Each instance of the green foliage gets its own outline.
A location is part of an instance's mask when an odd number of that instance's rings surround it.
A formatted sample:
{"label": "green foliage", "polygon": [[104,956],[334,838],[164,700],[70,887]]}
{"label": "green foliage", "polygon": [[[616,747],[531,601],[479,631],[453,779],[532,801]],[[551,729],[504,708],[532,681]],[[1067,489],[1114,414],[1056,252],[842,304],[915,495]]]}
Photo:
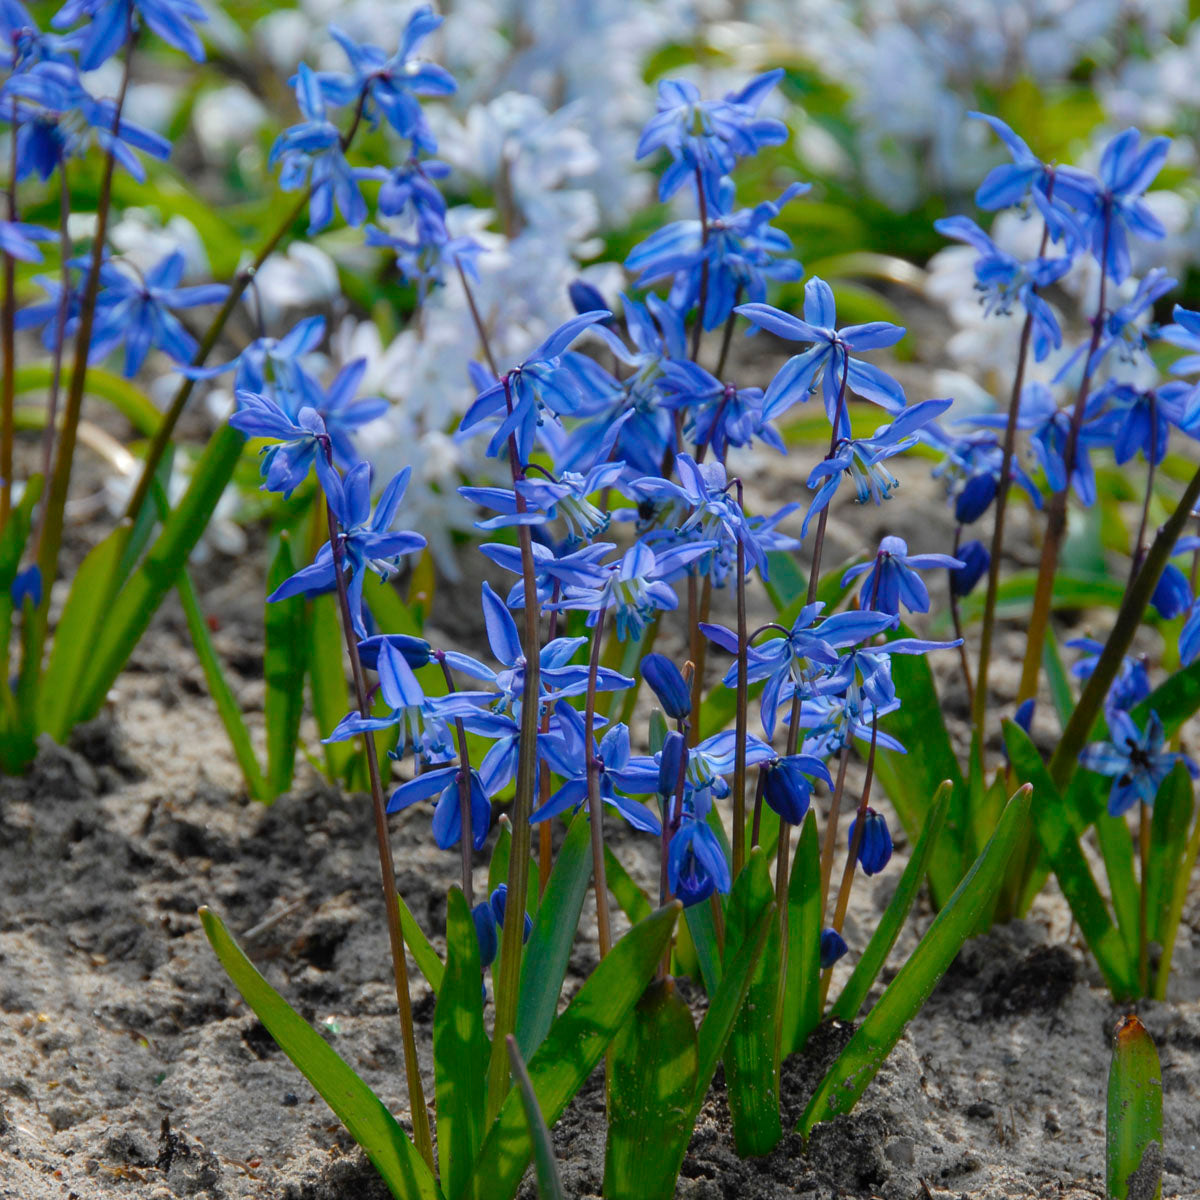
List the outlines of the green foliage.
{"label": "green foliage", "polygon": [[1163,1117],[1162,1073],[1154,1042],[1138,1018],[1131,1014],[1120,1021],[1114,1032],[1107,1102],[1106,1171],[1108,1200],[1157,1200],[1162,1195],[1163,1143],[1162,1125]]}
{"label": "green foliage", "polygon": [[554,1156],[550,1134],[538,1104],[536,1093],[514,1037],[509,1035],[506,1041],[513,1076],[520,1090],[521,1101],[534,1150],[534,1158],[539,1200],[567,1200]]}
{"label": "green foliage", "polygon": [[[267,736],[268,765],[267,774],[272,797],[285,793],[292,784],[304,695],[305,659],[296,649],[308,645],[311,604],[302,597],[297,596],[265,605],[264,672],[265,689],[264,708]],[[284,532],[267,575],[268,595],[296,571],[289,537]]]}
{"label": "green foliage", "polygon": [[780,1022],[781,1055],[786,1056],[802,1049],[821,1018],[820,991],[820,941],[822,914],[820,879],[820,850],[815,813],[810,809],[801,828],[788,883],[787,943],[786,971],[782,984],[782,1008]]}

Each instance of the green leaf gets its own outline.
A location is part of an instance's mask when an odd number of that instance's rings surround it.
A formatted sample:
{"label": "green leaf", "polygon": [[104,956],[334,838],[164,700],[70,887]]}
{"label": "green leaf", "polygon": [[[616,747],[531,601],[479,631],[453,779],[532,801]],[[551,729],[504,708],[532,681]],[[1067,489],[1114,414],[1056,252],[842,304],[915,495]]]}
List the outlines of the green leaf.
{"label": "green leaf", "polygon": [[1047,626],[1043,654],[1043,664],[1048,685],[1058,718],[1061,726],[1065,727],[1075,706],[1074,693],[1060,655],[1056,638],[1053,629]]}
{"label": "green leaf", "polygon": [[566,837],[557,854],[523,957],[515,1033],[523,1057],[530,1058],[544,1040],[553,1021],[591,876],[590,827],[586,811],[582,808],[573,818]]}
{"label": "green leaf", "polygon": [[[764,952],[755,970],[747,998],[735,1022],[724,1057],[726,1082],[736,1150],[743,1157],[766,1154],[782,1136],[779,1112],[779,1064],[776,1025],[781,1016],[778,1003],[781,932],[777,920],[769,931]],[[726,954],[753,936],[760,913],[772,902],[773,894],[767,856],[762,847],[753,848],[731,892],[727,911]]]}
{"label": "green leaf", "polygon": [[478,940],[474,920],[462,890],[456,886],[450,888],[447,903],[447,959],[442,984],[437,993],[433,1025],[433,1047],[436,1087],[438,1153],[443,1187],[449,1195],[461,1195],[468,1182],[473,1162],[483,1140],[486,1092],[486,1071],[491,1049],[484,1030],[482,1004],[482,976]]}
{"label": "green leaf", "polygon": [[721,958],[715,921],[710,903],[705,902],[689,906],[684,911],[687,929],[697,958],[705,991],[711,998],[721,982],[722,973]]}
{"label": "green leaf", "polygon": [[832,1009],[832,1016],[845,1021],[853,1022],[888,956],[910,911],[925,876],[947,813],[952,784],[945,780],[933,799],[925,825],[902,874],[894,894],[861,956]]}
{"label": "green leaf", "polygon": [[610,1197],[639,1197],[645,1200],[671,1200],[682,1160],[692,1133],[691,1106],[698,1084],[698,1042],[691,1011],[669,978],[652,982],[628,1019],[615,1036],[609,1053],[608,1130],[606,1143],[603,1194]]}
{"label": "green leaf", "polygon": [[876,774],[893,805],[910,840],[915,843],[927,817],[930,800],[945,779],[952,782],[953,790],[939,852],[930,863],[929,876],[935,906],[941,909],[960,880],[967,861],[966,849],[971,836],[967,808],[967,789],[942,716],[942,707],[929,663],[925,655],[897,655],[892,658],[892,674],[897,694],[905,698],[900,710],[884,718],[883,724],[907,749],[906,755],[881,749],[876,755]]}
{"label": "green leaf", "polygon": [[1009,802],[991,840],[884,993],[864,1019],[817,1088],[796,1128],[806,1138],[817,1124],[851,1110],[885,1060],[912,1016],[919,1010],[976,925],[1003,878],[1011,853],[1029,816],[1030,790],[1022,787]]}
{"label": "green leaf", "polygon": [[[313,711],[320,737],[326,738],[351,708],[351,704],[343,657],[344,651],[342,634],[334,596],[320,596],[311,601],[308,622],[308,660],[307,665]],[[347,741],[323,744],[327,772],[331,779],[344,779],[355,756],[355,742]]]}
{"label": "green leaf", "polygon": [[801,1050],[820,1021],[820,940],[822,913],[820,886],[820,848],[815,812],[810,808],[801,829],[788,880],[788,950],[782,1014],[781,1050],[784,1057]]}
{"label": "green leaf", "polygon": [[642,888],[636,883],[606,844],[604,849],[606,881],[620,908],[632,924],[636,924],[651,913],[652,907],[649,898]]}
{"label": "green leaf", "polygon": [[256,757],[240,707],[227,680],[209,634],[208,626],[186,568],[180,574],[176,585],[184,611],[188,629],[209,689],[240,767],[249,795],[260,802],[269,802],[276,794],[269,790]]}
{"label": "green leaf", "polygon": [[[105,400],[126,418],[139,434],[145,437],[151,437],[162,421],[162,415],[151,399],[132,382],[95,366],[88,366],[86,378],[86,395]],[[18,367],[16,371],[15,391],[18,396],[33,393],[44,396],[52,383],[52,369],[50,363]]]}
{"label": "green leaf", "polygon": [[[489,895],[501,884],[507,881],[509,869],[512,837],[511,822],[506,814],[502,814],[499,820],[499,829],[489,865],[488,878],[488,887]],[[528,1055],[528,1051],[523,1049],[523,1054]]]}
{"label": "green leaf", "polygon": [[7,658],[12,628],[13,607],[12,600],[12,586],[19,571],[21,559],[26,549],[32,525],[32,511],[42,492],[43,481],[41,475],[33,475],[27,482],[20,502],[13,507],[0,535],[0,656],[3,662],[3,669],[0,673],[0,692],[5,707],[13,717],[13,698],[8,681]]}
{"label": "green leaf", "polygon": [[123,522],[87,554],[73,580],[63,612],[57,626],[48,665],[40,686],[37,707],[37,724],[59,743],[64,740],[76,721],[79,691],[83,677],[95,660],[97,641],[110,615],[109,605],[112,583],[130,531],[129,523]]}
{"label": "green leaf", "polygon": [[1133,843],[1126,817],[1111,817],[1105,812],[1096,822],[1097,839],[1105,867],[1113,909],[1129,958],[1133,961],[1138,961],[1140,938],[1140,892],[1134,865]]}
{"label": "green leaf", "polygon": [[121,589],[105,615],[98,637],[89,646],[89,666],[73,705],[70,725],[90,718],[99,711],[102,701],[201,537],[243,451],[244,437],[226,424],[209,441],[183,497],[164,524],[141,566]]}
{"label": "green leaf", "polygon": [[[564,1012],[557,1018],[536,1054],[529,1061],[529,1072],[544,1119],[552,1126],[600,1059],[615,1033],[623,1026],[656,969],[668,944],[681,906],[676,903],[659,910],[630,930],[601,962]],[[488,1200],[506,1200],[514,1194],[533,1151],[517,1088],[511,1089],[486,1137],[472,1175],[489,1183]]]}
{"label": "green leaf", "polygon": [[1107,1196],[1111,1200],[1158,1200],[1162,1193],[1163,1147],[1162,1118],[1163,1091],[1161,1066],[1153,1041],[1139,1019],[1131,1014],[1121,1020],[1114,1031],[1113,1052],[1108,1085],[1106,1153]]}
{"label": "green leaf", "polygon": [[[1195,856],[1189,857],[1188,832],[1195,808],[1192,781],[1185,765],[1180,761],[1160,786],[1154,805],[1147,884],[1147,905],[1149,937],[1163,946],[1155,987],[1155,999],[1165,999],[1174,946]],[[1200,821],[1195,835],[1200,839]]]}
{"label": "green leaf", "polygon": [[199,909],[205,933],[216,954],[246,1002],[294,1064],[323,1097],[362,1148],[397,1200],[441,1200],[441,1193],[428,1167],[383,1103],[308,1023],[270,986],[236,944],[219,918],[207,908]]}
{"label": "green leaf", "polygon": [[[304,699],[305,659],[296,649],[308,644],[308,602],[300,595],[265,605],[264,644],[265,715],[268,757],[268,776],[272,797],[285,793],[292,784]],[[296,571],[289,538],[285,532],[280,537],[277,551],[268,572],[267,591],[269,595]]]}
{"label": "green leaf", "polygon": [[802,602],[807,590],[807,579],[801,570],[792,553],[784,551],[773,551],[768,554],[769,576],[764,579],[764,589],[778,613],[789,612],[798,599]]}
{"label": "green leaf", "polygon": [[441,959],[408,907],[402,895],[398,894],[402,930],[406,947],[434,993],[439,993],[443,981],[445,969]]}
{"label": "green leaf", "polygon": [[519,1087],[522,1104],[532,1144],[539,1200],[566,1200],[565,1194],[554,1155],[551,1135],[542,1116],[532,1082],[514,1037],[509,1034],[506,1040],[513,1077]]}
{"label": "green leaf", "polygon": [[1024,730],[1010,720],[1003,723],[1005,743],[1016,778],[1033,785],[1032,819],[1038,839],[1085,938],[1110,989],[1117,998],[1136,994],[1134,962],[1095,882],[1062,798],[1038,752]]}

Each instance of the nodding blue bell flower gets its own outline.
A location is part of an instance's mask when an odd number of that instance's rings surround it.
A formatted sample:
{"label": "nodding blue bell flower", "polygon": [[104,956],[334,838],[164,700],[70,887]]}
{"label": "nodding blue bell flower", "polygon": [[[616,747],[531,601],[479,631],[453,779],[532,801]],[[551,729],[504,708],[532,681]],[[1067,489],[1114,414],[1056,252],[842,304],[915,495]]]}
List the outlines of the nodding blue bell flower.
{"label": "nodding blue bell flower", "polygon": [[432,653],[432,648],[426,640],[410,635],[391,634],[373,636],[360,641],[358,647],[360,661],[363,667],[373,670],[378,669],[378,663],[381,650],[385,643],[398,652],[411,669],[416,670],[429,663]]}
{"label": "nodding blue bell flower", "polygon": [[[858,849],[858,861],[866,875],[871,876],[881,872],[890,860],[893,848],[892,840],[885,818],[875,810],[869,807],[865,810],[863,833]],[[853,847],[858,820],[857,816],[849,828],[848,843]]]}
{"label": "nodding blue bell flower", "polygon": [[797,754],[772,760],[763,766],[765,778],[763,795],[767,805],[785,821],[794,825],[800,825],[809,809],[812,783],[808,776],[816,776],[832,787],[832,781],[826,766],[820,759],[809,755]]}
{"label": "nodding blue bell flower", "polygon": [[1192,602],[1192,598],[1188,578],[1180,568],[1169,562],[1160,577],[1150,600],[1150,604],[1163,620],[1172,620],[1187,611]]}
{"label": "nodding blue bell flower", "polygon": [[[602,310],[609,310],[610,306],[600,291],[593,285],[582,279],[577,279],[568,285],[568,296],[577,314],[581,314]],[[610,328],[615,324],[615,320],[611,315],[598,323]]]}
{"label": "nodding blue bell flower", "polygon": [[955,554],[964,565],[960,567],[950,569],[950,593],[957,598],[962,598],[970,594],[990,566],[990,554],[981,541],[974,540],[958,546]]}
{"label": "nodding blue bell flower", "polygon": [[665,737],[659,759],[659,770],[658,789],[660,794],[668,800],[676,794],[681,777],[685,777],[689,754],[684,735],[677,731],[670,731]]}
{"label": "nodding blue bell flower", "polygon": [[990,472],[984,472],[970,476],[957,496],[955,502],[955,517],[959,524],[969,524],[979,519],[990,507],[997,493],[998,487],[998,476]]}
{"label": "nodding blue bell flower", "polygon": [[686,908],[706,900],[713,892],[728,893],[732,883],[729,868],[720,845],[713,831],[704,821],[687,819],[671,839],[668,860],[668,881],[671,892]]}
{"label": "nodding blue bell flower", "polygon": [[641,672],[644,680],[651,687],[667,715],[674,720],[682,720],[689,716],[691,709],[691,699],[690,690],[679,669],[671,660],[658,653],[650,653],[641,660]]}
{"label": "nodding blue bell flower", "polygon": [[485,901],[474,906],[472,913],[480,949],[481,968],[485,969],[495,961],[499,947],[499,940],[497,932],[497,922],[490,904]]}
{"label": "nodding blue bell flower", "polygon": [[826,928],[820,933],[819,948],[819,957],[821,970],[830,969],[847,951],[847,944],[839,932],[832,928]]}
{"label": "nodding blue bell flower", "polygon": [[[506,883],[502,883],[491,893],[490,906],[496,925],[502,929],[504,924],[507,900],[507,887]],[[533,924],[531,916],[526,911],[524,925],[523,940],[527,941],[532,932]]]}

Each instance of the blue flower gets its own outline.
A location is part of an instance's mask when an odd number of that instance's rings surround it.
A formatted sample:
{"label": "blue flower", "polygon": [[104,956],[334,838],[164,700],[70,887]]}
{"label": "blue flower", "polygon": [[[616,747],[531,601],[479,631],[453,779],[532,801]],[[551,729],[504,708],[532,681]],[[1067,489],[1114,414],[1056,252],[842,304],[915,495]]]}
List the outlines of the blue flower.
{"label": "blue flower", "polygon": [[179,363],[193,358],[197,348],[196,341],[171,310],[221,303],[228,294],[228,286],[220,284],[179,287],[186,264],[182,252],[176,251],[162,259],[142,277],[136,278],[106,265],[102,269],[103,288],[98,296],[89,362],[98,361],[122,343],[125,347],[123,373],[128,378],[135,376],[141,368],[150,349],[156,346]]}
{"label": "blue flower", "polygon": [[811,520],[830,503],[843,477],[849,476],[855,482],[857,503],[864,504],[869,498],[878,505],[890,497],[892,490],[899,487],[899,482],[883,464],[890,458],[918,443],[920,430],[948,409],[954,401],[930,399],[902,409],[894,421],[877,429],[870,438],[856,439],[846,437],[838,440],[832,452],[810,472],[807,487],[817,490],[802,525],[801,536],[806,536]]}
{"label": "blue flower", "polygon": [[529,460],[537,430],[547,411],[555,418],[576,413],[585,400],[576,375],[563,366],[562,357],[570,345],[590,326],[611,316],[605,309],[575,316],[556,329],[519,365],[508,372],[503,379],[483,390],[469,407],[460,424],[460,432],[466,432],[482,422],[500,418],[500,423],[490,439],[486,453],[497,457],[505,447],[510,436],[514,437],[517,455],[522,464]]}
{"label": "blue flower", "polygon": [[[570,543],[557,548],[535,541],[531,545],[536,592],[539,602],[545,606],[554,599],[556,586],[559,600],[602,587],[608,573],[607,567],[602,561],[615,547],[614,543],[598,542],[567,552],[555,552],[569,549]],[[509,609],[524,608],[524,564],[520,547],[496,543],[484,543],[479,546],[480,552],[503,568],[521,577],[513,585],[506,599]]]}
{"label": "blue flower", "polygon": [[668,885],[673,896],[679,899],[686,909],[705,900],[714,893],[728,894],[732,885],[730,870],[720,843],[712,829],[703,820],[685,819],[671,838],[668,855]]}
{"label": "blue flower", "polygon": [[821,970],[828,970],[847,953],[847,945],[844,939],[838,931],[832,928],[826,928],[821,931],[819,942],[819,960]]}
{"label": "blue flower", "polygon": [[13,221],[0,221],[0,252],[14,259],[29,262],[42,262],[43,255],[34,242],[54,240],[55,234],[51,231],[35,225]]}
{"label": "blue flower", "polygon": [[308,184],[310,188],[310,236],[323,229],[332,221],[334,203],[350,226],[361,226],[367,217],[367,207],[358,182],[377,173],[368,170],[352,168],[345,158],[341,132],[328,118],[318,76],[302,62],[293,83],[298,106],[305,120],[283,131],[272,146],[268,160],[269,168],[281,161],[280,187],[285,191],[295,191]]}
{"label": "blue flower", "polygon": [[[499,511],[499,516],[475,523],[477,528],[488,530],[517,525],[543,525],[557,518],[562,518],[567,527],[567,542],[571,545],[591,539],[607,530],[611,517],[591,503],[588,497],[596,492],[612,487],[623,473],[624,464],[619,461],[596,465],[586,475],[565,470],[559,479],[546,479],[530,476],[518,481],[513,490],[490,487],[460,487],[458,492],[468,500]],[[523,511],[518,505],[518,494],[523,504]]]}
{"label": "blue flower", "polygon": [[767,281],[793,281],[803,277],[803,268],[797,260],[779,258],[792,250],[791,239],[768,224],[792,198],[809,190],[809,186],[793,182],[776,201],[764,201],[753,207],[733,211],[734,190],[731,181],[722,179],[706,231],[698,220],[682,220],[663,227],[633,249],[624,263],[627,270],[638,272],[637,287],[645,287],[668,276],[673,279],[669,304],[678,311],[685,314],[698,302],[702,286],[705,292],[704,329],[714,329],[727,319],[739,299],[757,302],[765,301]]}
{"label": "blue flower", "polygon": [[[342,569],[350,573],[347,592],[353,627],[361,639],[366,637],[363,602],[365,572],[369,569],[386,581],[398,568],[401,558],[424,548],[425,538],[413,532],[390,530],[411,474],[411,467],[399,472],[385,487],[373,514],[370,507],[371,467],[363,461],[352,468],[343,481],[331,470],[321,477],[328,502],[340,527],[338,537]],[[327,541],[322,547],[313,563],[289,578],[267,598],[269,602],[297,595],[312,597],[333,591],[337,584],[333,549]]]}
{"label": "blue flower", "polygon": [[472,917],[475,925],[480,951],[480,965],[484,970],[494,962],[499,949],[499,939],[497,933],[495,916],[489,901],[482,901],[472,908]]}
{"label": "blue flower", "polygon": [[170,45],[186,54],[196,62],[204,61],[205,55],[202,41],[189,23],[208,21],[208,15],[196,0],[69,0],[51,21],[55,28],[62,29],[87,16],[91,23],[81,31],[80,65],[84,71],[94,70],[115,54],[128,39],[130,30],[142,22]]}
{"label": "blue flower", "polygon": [[1085,421],[1095,423],[1092,428],[1098,436],[1103,433],[1118,465],[1124,465],[1140,451],[1147,462],[1161,463],[1167,453],[1172,425],[1183,426],[1186,413],[1178,398],[1191,392],[1191,386],[1176,380],[1148,390],[1112,379],[1089,397],[1085,411]]}
{"label": "blue flower", "polygon": [[845,387],[892,412],[899,412],[906,404],[903,387],[876,367],[850,356],[860,352],[892,346],[904,336],[905,329],[882,321],[836,329],[836,309],[832,291],[822,278],[812,277],[805,286],[804,321],[763,303],[739,305],[736,311],[763,329],[785,339],[812,342],[812,348],[788,360],[776,375],[766,391],[763,420],[773,420],[798,401],[806,399],[822,381],[826,412],[839,437],[850,436],[850,422],[844,399]]}
{"label": "blue flower", "polygon": [[909,555],[906,542],[899,537],[889,536],[882,539],[875,557],[869,561],[850,568],[842,578],[842,586],[865,573],[859,601],[864,609],[898,615],[901,603],[911,612],[928,612],[930,605],[928,590],[916,571],[934,567],[959,568],[964,565],[958,558],[943,554],[929,554]]}
{"label": "blue flower", "polygon": [[1190,666],[1200,653],[1200,598],[1193,603],[1180,634],[1179,645],[1180,662],[1185,666]]}
{"label": "blue flower", "polygon": [[1172,620],[1181,615],[1191,607],[1193,600],[1188,578],[1180,568],[1171,563],[1167,563],[1150,599],[1150,604],[1163,620]]}
{"label": "blue flower", "polygon": [[456,271],[460,269],[472,280],[480,282],[476,260],[485,248],[476,240],[468,236],[450,237],[444,226],[440,230],[427,225],[418,225],[416,239],[408,238],[368,225],[365,232],[365,242],[368,246],[389,248],[395,254],[396,264],[403,277],[418,288],[419,301],[423,302],[431,286],[443,284],[447,270]]}
{"label": "blue flower", "polygon": [[691,713],[691,697],[688,685],[675,663],[662,654],[652,653],[642,658],[640,667],[643,678],[653,691],[668,717],[674,720],[685,720]]}
{"label": "blue flower", "polygon": [[716,198],[719,178],[731,172],[738,158],[756,154],[762,146],[783,144],[789,135],[786,125],[777,120],[757,118],[757,111],[766,95],[784,75],[782,68],[760,74],[739,91],[727,94],[723,100],[703,101],[696,86],[683,80],[662,80],[658,85],[658,110],[642,131],[635,154],[639,160],[658,148],[666,148],[675,160],[660,179],[659,198],[665,201],[698,171],[710,200]]}
{"label": "blue flower", "polygon": [[365,96],[363,114],[374,127],[381,112],[393,129],[423,151],[434,152],[436,142],[426,122],[416,95],[451,95],[458,87],[450,73],[435,64],[409,62],[410,57],[419,45],[442,24],[442,19],[426,4],[412,11],[395,54],[389,56],[379,47],[358,44],[336,26],[330,26],[330,34],[346,53],[352,69],[351,76],[322,72],[317,76],[323,96],[334,105],[347,105]]}
{"label": "blue flower", "polygon": [[832,779],[824,763],[818,758],[808,755],[796,754],[770,760],[763,765],[764,779],[763,797],[769,807],[786,822],[797,826],[802,822],[809,808],[812,786],[812,777],[819,778],[832,787]]}
{"label": "blue flower", "polygon": [[[461,767],[450,766],[425,772],[410,781],[399,786],[392,794],[387,806],[388,813],[399,812],[418,802],[437,796],[433,819],[434,841],[440,849],[447,850],[458,844],[462,837],[462,817],[460,787]],[[489,834],[491,815],[491,800],[480,771],[472,769],[470,773],[470,795],[473,849],[481,850]]]}
{"label": "blue flower", "polygon": [[723,383],[697,364],[683,361],[665,363],[662,384],[664,406],[669,410],[682,409],[684,414],[684,432],[698,450],[711,446],[718,460],[724,463],[729,447],[748,447],[756,436],[782,453],[787,453],[786,445],[777,431],[763,419],[764,394],[760,387],[740,388],[731,383]]}
{"label": "blue flower", "polygon": [[0,66],[12,73],[26,71],[43,62],[62,62],[70,64],[81,40],[80,34],[58,35],[43,33],[36,24],[26,8],[17,0],[0,0]]}
{"label": "blue flower", "polygon": [[1120,816],[1137,802],[1152,805],[1160,786],[1177,763],[1182,761],[1194,779],[1200,771],[1188,755],[1164,752],[1165,736],[1161,721],[1155,712],[1150,713],[1145,732],[1141,731],[1126,712],[1114,708],[1107,713],[1110,735],[1110,740],[1091,744],[1080,754],[1080,762],[1086,769],[1114,778],[1107,809],[1111,816]]}
{"label": "blue flower", "polygon": [[26,600],[30,600],[35,609],[41,606],[43,595],[43,585],[41,572],[37,564],[32,564],[17,572],[12,582],[10,593],[13,610],[20,612]]}
{"label": "blue flower", "polygon": [[[631,755],[628,726],[619,722],[607,730],[596,749],[598,789],[601,800],[617,810],[634,828],[657,836],[661,834],[661,824],[649,808],[626,794],[649,795],[657,793],[659,772],[655,759]],[[531,814],[530,821],[535,824],[571,809],[576,809],[588,799],[587,764],[588,751],[584,743],[582,720],[577,725],[564,726],[564,732],[572,730],[565,761],[575,763],[575,771],[554,794]]]}
{"label": "blue flower", "polygon": [[963,598],[970,594],[988,569],[990,564],[990,553],[980,540],[972,540],[962,544],[956,549],[955,554],[964,563],[962,567],[950,569],[950,587],[952,595],[958,598]]}
{"label": "blue flower", "polygon": [[[1125,656],[1105,700],[1105,712],[1113,708],[1128,712],[1150,694],[1151,688],[1145,659]],[[1086,637],[1067,641],[1066,646],[1084,653],[1070,668],[1071,676],[1085,682],[1094,672],[1104,648],[1103,644],[1094,639]]]}
{"label": "blue flower", "polygon": [[270,397],[247,392],[237,392],[238,409],[229,417],[229,424],[248,437],[272,438],[278,443],[262,449],[261,472],[264,478],[263,490],[282,493],[285,499],[304,481],[315,462],[323,484],[328,483],[332,470],[324,465],[324,444],[327,439],[323,423],[316,411],[305,407],[294,419]]}
{"label": "blue flower", "polygon": [[1069,167],[1060,168],[1055,177],[1055,194],[1072,205],[1083,214],[1086,238],[1097,261],[1118,284],[1130,274],[1131,258],[1127,243],[1129,233],[1144,240],[1160,240],[1166,235],[1163,226],[1142,197],[1166,160],[1171,140],[1163,136],[1151,138],[1143,147],[1140,132],[1130,127],[1114,137],[1105,148],[1101,160],[1098,180],[1085,172]]}
{"label": "blue flower", "polygon": [[966,242],[979,252],[974,268],[981,301],[986,315],[1011,313],[1014,302],[1020,304],[1032,319],[1034,357],[1039,362],[1062,346],[1062,333],[1052,310],[1037,290],[1048,286],[1062,277],[1072,266],[1071,257],[1036,258],[1023,262],[997,246],[988,235],[967,217],[957,216],[934,221],[934,228],[945,236]]}
{"label": "blue flower", "polygon": [[[871,876],[880,873],[890,860],[893,848],[892,840],[885,817],[868,806],[863,814],[863,829],[858,848],[858,861],[866,875]],[[850,826],[848,834],[848,846],[853,847],[859,818],[857,814]]]}

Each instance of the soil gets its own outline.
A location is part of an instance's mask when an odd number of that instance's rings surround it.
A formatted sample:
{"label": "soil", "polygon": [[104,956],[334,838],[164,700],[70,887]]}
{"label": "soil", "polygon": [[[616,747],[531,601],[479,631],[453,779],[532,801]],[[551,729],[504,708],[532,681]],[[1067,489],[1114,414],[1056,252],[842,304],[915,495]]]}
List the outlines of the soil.
{"label": "soil", "polygon": [[[200,929],[196,908],[205,903],[220,913],[268,979],[322,1032],[408,1127],[371,815],[363,795],[343,795],[302,762],[292,791],[268,808],[248,802],[174,600],[165,605],[97,720],[77,730],[65,748],[46,742],[28,776],[0,779],[0,1197],[4,1200],[173,1200],[381,1200],[388,1194],[350,1137],[227,982]],[[677,1193],[691,1200],[775,1198],[1103,1197],[1104,1114],[1111,1031],[1120,1015],[1083,950],[1064,901],[1051,886],[1028,917],[969,942],[852,1113],[817,1130],[807,1147],[788,1135],[768,1157],[742,1162],[733,1152],[720,1072],[692,1140]],[[1162,1056],[1165,1121],[1164,1196],[1200,1195],[1200,896],[1193,896],[1183,916],[1169,1001],[1138,1006]],[[253,569],[217,559],[196,573],[205,611],[220,617],[214,639],[252,726],[261,736],[263,585]],[[458,857],[434,849],[423,809],[391,818],[400,891],[440,947],[446,887],[455,880]],[[603,1162],[603,1082],[596,1073],[553,1131],[568,1197],[598,1196]],[[790,1128],[849,1028],[826,1025],[783,1070],[784,1128]],[[901,834],[886,874],[854,893],[845,929],[851,947],[862,946],[895,885],[908,849]],[[949,520],[918,462],[900,468],[923,522],[910,539],[914,550],[945,549]],[[890,529],[880,510],[839,508],[830,524],[828,562],[839,562]],[[470,587],[440,596],[437,617],[455,645],[474,614]],[[415,969],[413,990],[423,1073],[428,1082],[433,996]],[[595,924],[587,908],[567,987],[574,990],[594,962]],[[654,878],[653,848],[613,830],[619,854],[645,881]],[[933,916],[922,898],[882,977],[885,984]],[[947,713],[965,711],[965,691],[953,660],[938,665]],[[765,475],[760,491],[774,501],[794,498],[795,483]],[[1003,627],[999,652],[1016,660],[1024,648],[1020,629]],[[999,663],[992,685],[1003,695],[1016,662]],[[490,847],[475,860],[481,884]]]}

